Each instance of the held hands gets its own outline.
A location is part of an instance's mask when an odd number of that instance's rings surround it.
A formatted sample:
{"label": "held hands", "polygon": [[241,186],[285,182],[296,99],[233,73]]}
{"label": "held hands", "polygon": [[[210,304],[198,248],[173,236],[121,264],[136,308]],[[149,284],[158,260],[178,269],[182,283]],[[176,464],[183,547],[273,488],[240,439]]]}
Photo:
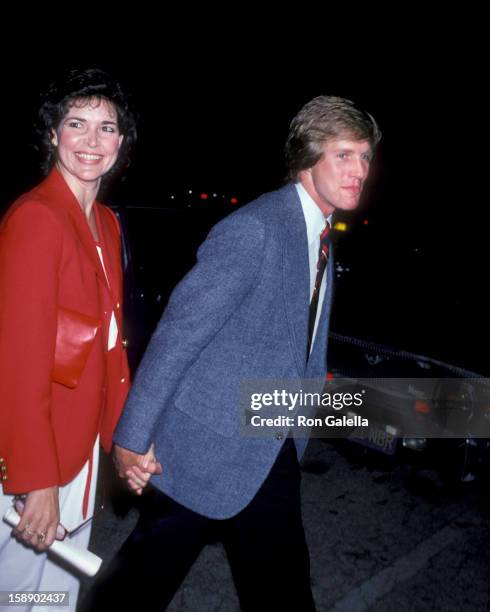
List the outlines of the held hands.
{"label": "held hands", "polygon": [[58,486],[54,486],[43,489],[35,490],[28,493],[24,499],[17,499],[15,503],[15,509],[21,517],[21,520],[17,527],[13,529],[14,535],[23,543],[40,551],[45,551],[52,544],[55,539],[63,539],[66,533],[59,523],[59,513],[58,490]]}
{"label": "held hands", "polygon": [[144,488],[153,474],[160,474],[162,471],[162,466],[157,460],[154,451],[154,444],[152,444],[146,454],[142,455],[129,450],[115,444],[113,454],[113,459],[119,476],[125,480],[130,490],[140,496]]}

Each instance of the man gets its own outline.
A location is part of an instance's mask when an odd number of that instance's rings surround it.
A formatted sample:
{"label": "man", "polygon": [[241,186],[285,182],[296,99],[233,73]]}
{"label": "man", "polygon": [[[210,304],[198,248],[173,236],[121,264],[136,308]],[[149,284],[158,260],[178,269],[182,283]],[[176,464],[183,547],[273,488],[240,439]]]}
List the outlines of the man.
{"label": "man", "polygon": [[217,224],[199,250],[197,264],[174,291],[141,364],[115,436],[115,460],[120,474],[140,494],[151,473],[154,488],[146,498],[139,523],[124,545],[96,593],[92,609],[102,609],[118,600],[148,609],[161,609],[169,603],[205,543],[219,538],[226,549],[242,610],[315,610],[309,576],[309,557],[301,518],[299,461],[307,444],[304,439],[287,439],[288,427],[267,440],[240,436],[239,390],[241,380],[324,378],[333,268],[326,222],[336,210],[356,210],[380,133],[374,119],[346,99],[321,95],[308,103],[292,121],[286,147],[289,184],[279,190],[264,195]]}

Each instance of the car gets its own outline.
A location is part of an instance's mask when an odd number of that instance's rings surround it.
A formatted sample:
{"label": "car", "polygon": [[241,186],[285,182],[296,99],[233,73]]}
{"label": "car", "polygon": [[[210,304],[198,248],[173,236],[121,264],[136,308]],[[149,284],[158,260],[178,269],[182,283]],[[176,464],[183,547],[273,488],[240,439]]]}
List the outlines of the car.
{"label": "car", "polygon": [[368,418],[369,427],[354,426],[340,434],[351,442],[390,456],[401,455],[403,460],[420,466],[433,467],[453,481],[469,482],[488,468],[490,445],[490,387],[486,378],[474,372],[427,357],[357,338],[331,332],[328,346],[329,370],[325,391],[349,389],[352,394],[361,389],[366,390],[366,400],[361,409],[349,410],[350,417],[358,414]]}
{"label": "car", "polygon": [[123,266],[125,285],[125,335],[128,347],[128,357],[132,371],[135,371],[153,331],[161,316],[173,289],[195,263],[197,249],[211,228],[229,210],[220,205],[211,207],[198,206],[172,207],[130,206],[111,206],[120,221],[123,251]]}

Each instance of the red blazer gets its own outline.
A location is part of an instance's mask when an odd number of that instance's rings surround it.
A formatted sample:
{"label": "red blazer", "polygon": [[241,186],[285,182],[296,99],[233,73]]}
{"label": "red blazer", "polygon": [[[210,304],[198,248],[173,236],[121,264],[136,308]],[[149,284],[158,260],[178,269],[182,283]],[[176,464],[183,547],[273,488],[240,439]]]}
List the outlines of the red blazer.
{"label": "red blazer", "polygon": [[[88,459],[98,433],[105,451],[110,451],[113,433],[129,387],[129,375],[126,356],[122,343],[122,278],[119,225],[113,212],[96,201],[94,207],[108,280],[108,284],[87,222],[79,204],[60,173],[55,168],[40,185],[18,199],[7,213],[0,227],[0,465],[4,493],[20,493],[55,485],[63,485],[71,481]],[[77,387],[73,390],[52,381],[58,305],[101,319],[102,324]],[[116,348],[107,351],[108,328],[112,310],[116,315],[119,330]]]}

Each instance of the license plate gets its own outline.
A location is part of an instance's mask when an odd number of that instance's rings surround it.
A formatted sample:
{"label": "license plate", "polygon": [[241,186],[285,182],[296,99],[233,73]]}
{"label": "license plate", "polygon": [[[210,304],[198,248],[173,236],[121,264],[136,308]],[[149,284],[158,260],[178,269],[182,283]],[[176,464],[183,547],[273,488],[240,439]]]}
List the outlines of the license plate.
{"label": "license plate", "polygon": [[357,428],[349,437],[350,440],[357,442],[365,446],[392,456],[396,449],[396,437],[380,428],[371,425],[366,428]]}

